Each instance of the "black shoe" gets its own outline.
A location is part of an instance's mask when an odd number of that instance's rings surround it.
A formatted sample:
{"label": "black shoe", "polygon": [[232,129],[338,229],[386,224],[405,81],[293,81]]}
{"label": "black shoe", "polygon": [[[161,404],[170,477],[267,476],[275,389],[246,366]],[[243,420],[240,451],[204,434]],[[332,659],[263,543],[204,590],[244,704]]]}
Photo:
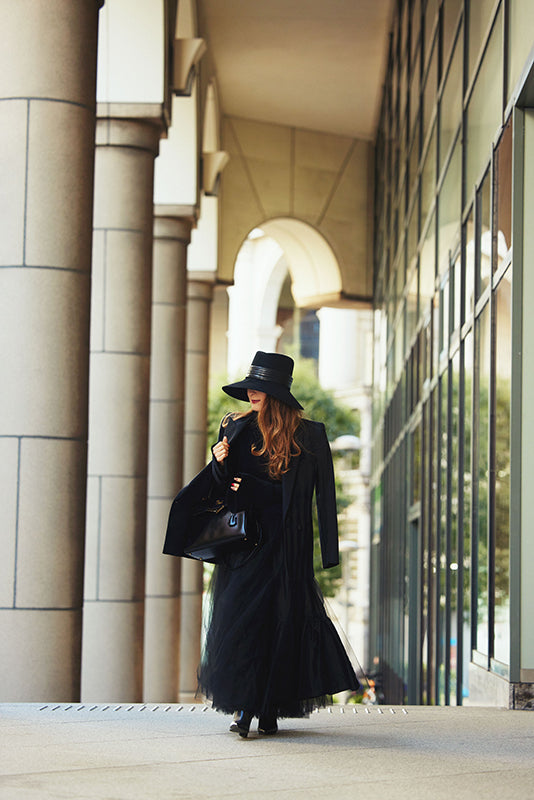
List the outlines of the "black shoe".
{"label": "black shoe", "polygon": [[250,712],[241,711],[236,714],[234,722],[230,727],[230,731],[234,732],[238,732],[242,738],[247,738],[249,731],[250,726],[253,716]]}
{"label": "black shoe", "polygon": [[275,714],[266,714],[259,717],[258,732],[263,735],[275,735],[278,731],[277,719]]}

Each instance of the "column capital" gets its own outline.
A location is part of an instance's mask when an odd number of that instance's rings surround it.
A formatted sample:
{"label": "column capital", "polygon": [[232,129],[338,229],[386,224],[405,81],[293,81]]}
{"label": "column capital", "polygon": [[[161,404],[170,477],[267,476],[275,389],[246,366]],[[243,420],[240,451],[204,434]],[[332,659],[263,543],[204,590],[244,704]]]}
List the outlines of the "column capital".
{"label": "column capital", "polygon": [[154,237],[160,239],[169,239],[178,240],[187,245],[191,242],[191,230],[196,227],[198,215],[196,207],[192,206],[183,206],[163,204],[154,205]]}
{"label": "column capital", "polygon": [[199,276],[209,273],[198,273],[199,277],[195,277],[193,273],[188,273],[187,278],[187,300],[197,300],[211,303],[213,298],[214,280],[204,280]]}
{"label": "column capital", "polygon": [[96,124],[96,146],[108,146],[127,147],[150,151],[155,157],[158,155],[160,138],[166,129],[162,118],[147,116],[102,116],[99,112]]}

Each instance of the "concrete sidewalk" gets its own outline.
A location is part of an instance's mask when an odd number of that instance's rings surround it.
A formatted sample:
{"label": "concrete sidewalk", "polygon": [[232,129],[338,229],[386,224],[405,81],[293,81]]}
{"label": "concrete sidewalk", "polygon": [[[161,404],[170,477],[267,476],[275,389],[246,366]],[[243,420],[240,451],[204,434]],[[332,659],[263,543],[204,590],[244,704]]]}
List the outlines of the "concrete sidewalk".
{"label": "concrete sidewalk", "polygon": [[203,706],[158,705],[50,704],[0,704],[0,799],[5,800],[67,799],[72,800],[125,800],[268,797],[284,800],[323,798],[371,800],[427,800],[479,798],[486,800],[527,800],[534,797],[534,713],[478,708],[372,707],[367,714],[363,706],[337,706],[312,714],[308,720],[283,720],[277,737],[258,737],[254,723],[247,741],[227,731],[232,720]]}

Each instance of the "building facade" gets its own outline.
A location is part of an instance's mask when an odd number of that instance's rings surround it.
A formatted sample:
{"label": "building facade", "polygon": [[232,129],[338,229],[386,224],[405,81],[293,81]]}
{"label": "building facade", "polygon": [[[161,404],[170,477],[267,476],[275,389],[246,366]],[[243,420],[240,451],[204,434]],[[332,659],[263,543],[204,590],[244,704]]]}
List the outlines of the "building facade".
{"label": "building facade", "polygon": [[503,705],[517,708],[531,705],[534,689],[534,627],[528,622],[534,601],[530,570],[534,549],[530,503],[532,332],[532,211],[534,6],[526,0],[408,0],[397,3],[376,146],[374,276],[374,405],[372,483],[371,650],[388,702]]}

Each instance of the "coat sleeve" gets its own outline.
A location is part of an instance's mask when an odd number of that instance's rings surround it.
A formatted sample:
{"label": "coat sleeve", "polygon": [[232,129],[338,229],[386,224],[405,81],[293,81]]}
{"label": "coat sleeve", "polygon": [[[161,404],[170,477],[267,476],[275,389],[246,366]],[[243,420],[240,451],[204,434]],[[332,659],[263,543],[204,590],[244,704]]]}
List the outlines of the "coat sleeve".
{"label": "coat sleeve", "polygon": [[[228,486],[230,477],[227,457],[223,462],[219,463],[213,455],[213,445],[212,447],[212,458],[211,467],[213,480],[217,486],[225,490]],[[227,428],[225,424],[226,416],[222,421],[219,430],[217,442],[221,441],[227,433]]]}
{"label": "coat sleeve", "polygon": [[211,464],[208,464],[197,476],[178,493],[173,502],[170,510],[165,539],[163,553],[176,556],[184,556],[184,547],[188,544],[189,522],[192,510],[202,502],[209,494],[212,484]]}
{"label": "coat sleeve", "polygon": [[318,429],[316,447],[317,460],[316,497],[321,549],[323,568],[335,567],[339,562],[339,552],[337,510],[333,462],[324,424],[318,423]]}

